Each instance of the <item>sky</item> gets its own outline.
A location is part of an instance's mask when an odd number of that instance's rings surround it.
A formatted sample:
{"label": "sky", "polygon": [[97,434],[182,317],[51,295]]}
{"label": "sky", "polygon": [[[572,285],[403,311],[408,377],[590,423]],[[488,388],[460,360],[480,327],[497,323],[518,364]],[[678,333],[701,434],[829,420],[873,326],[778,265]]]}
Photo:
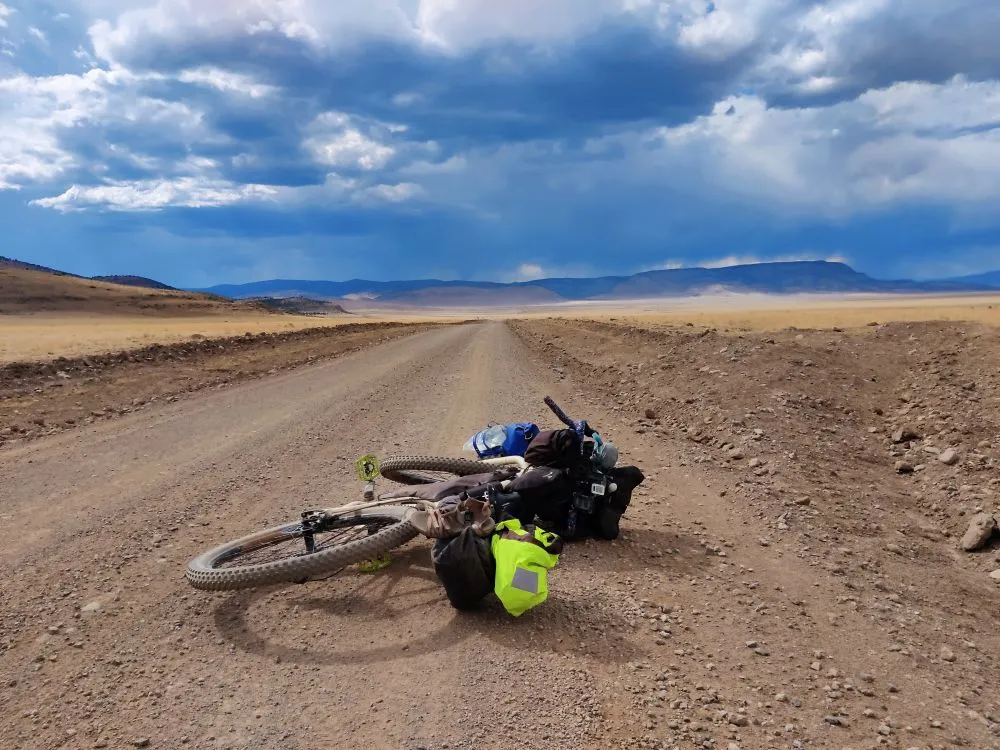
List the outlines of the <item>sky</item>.
{"label": "sky", "polygon": [[188,288],[272,278],[526,280],[543,276],[625,274],[649,269],[787,259],[837,259],[879,278],[940,278],[1000,269],[1000,5],[996,0],[224,0],[0,0],[0,254],[84,274],[139,274]]}

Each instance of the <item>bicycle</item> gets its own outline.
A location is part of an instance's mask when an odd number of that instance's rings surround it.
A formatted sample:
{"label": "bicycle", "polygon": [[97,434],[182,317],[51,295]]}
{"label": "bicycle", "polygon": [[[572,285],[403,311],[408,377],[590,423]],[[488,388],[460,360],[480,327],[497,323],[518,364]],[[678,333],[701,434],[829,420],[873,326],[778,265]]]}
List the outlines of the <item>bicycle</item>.
{"label": "bicycle", "polygon": [[[369,472],[361,477],[365,483],[362,500],[336,507],[303,511],[301,519],[251,534],[215,547],[193,558],[187,566],[186,579],[193,588],[205,590],[232,590],[290,582],[300,583],[321,576],[325,577],[352,564],[382,559],[389,552],[416,537],[419,532],[407,519],[409,508],[433,506],[432,502],[416,497],[375,498],[374,484],[380,469],[374,457],[366,456],[357,463],[370,466]],[[490,472],[502,466],[514,466],[523,470],[527,465],[521,457],[506,457],[473,461],[466,459],[408,456],[392,464],[411,479],[421,476],[420,484],[435,481],[424,475],[409,475],[410,470],[445,471],[461,475]]]}
{"label": "bicycle", "polygon": [[[197,556],[187,564],[186,579],[193,588],[205,590],[232,590],[290,582],[302,583],[318,577],[326,577],[350,565],[380,560],[392,550],[415,538],[420,533],[407,517],[411,507],[433,507],[434,503],[417,496],[375,497],[375,480],[380,475],[405,485],[429,484],[448,477],[490,473],[505,467],[514,467],[519,474],[529,467],[520,455],[475,460],[432,456],[401,456],[388,458],[380,467],[375,456],[364,456],[357,463],[359,479],[364,482],[362,500],[335,507],[303,511],[300,519],[251,534],[215,547]],[[609,481],[602,475],[586,476],[574,496],[578,502],[592,505],[593,497],[605,493]],[[584,421],[572,420],[547,396],[545,402],[561,421],[581,435],[592,438],[591,446],[602,445],[601,437]]]}

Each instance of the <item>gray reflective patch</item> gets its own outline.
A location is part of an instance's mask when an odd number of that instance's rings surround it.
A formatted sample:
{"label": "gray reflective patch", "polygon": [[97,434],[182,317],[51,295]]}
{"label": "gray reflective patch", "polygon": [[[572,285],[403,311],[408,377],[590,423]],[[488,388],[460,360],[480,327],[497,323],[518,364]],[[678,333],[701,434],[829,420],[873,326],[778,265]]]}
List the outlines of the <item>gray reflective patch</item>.
{"label": "gray reflective patch", "polygon": [[539,583],[540,575],[538,572],[519,567],[516,567],[512,582],[512,587],[531,594],[539,594]]}

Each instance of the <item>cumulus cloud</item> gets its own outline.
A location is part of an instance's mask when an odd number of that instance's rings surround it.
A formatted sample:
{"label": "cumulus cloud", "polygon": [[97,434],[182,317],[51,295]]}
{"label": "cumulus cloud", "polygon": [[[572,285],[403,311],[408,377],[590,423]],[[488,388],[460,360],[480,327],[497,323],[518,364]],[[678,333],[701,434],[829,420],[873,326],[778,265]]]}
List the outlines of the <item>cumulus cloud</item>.
{"label": "cumulus cloud", "polygon": [[361,202],[376,202],[401,203],[421,196],[425,193],[422,187],[413,183],[400,183],[396,184],[378,184],[365,188],[355,195],[355,199]]}
{"label": "cumulus cloud", "polygon": [[71,18],[45,16],[26,3],[15,13],[0,2],[4,60],[0,83],[0,191],[25,190],[36,208],[61,212],[60,222],[89,211],[119,222],[140,211],[171,231],[226,231],[364,236],[369,247],[405,255],[415,240],[450,256],[440,267],[472,269],[466,248],[473,245],[508,265],[488,272],[512,278],[559,274],[569,256],[598,271],[676,264],[713,264],[787,257],[857,255],[854,232],[886,235],[883,225],[913,211],[924,234],[950,244],[962,233],[974,247],[994,247],[995,206],[1000,194],[1000,5],[989,0],[595,0],[497,1],[487,0],[77,0]]}
{"label": "cumulus cloud", "polygon": [[161,0],[136,7],[134,2],[101,2],[92,4],[113,17],[104,16],[91,25],[89,32],[95,52],[99,58],[108,62],[125,64],[151,60],[156,52],[182,45],[208,45],[214,40],[282,38],[319,49],[340,43],[351,44],[370,37],[412,37],[415,29],[404,7],[390,0],[347,0],[333,4],[320,0],[252,0],[213,0],[209,2],[196,2],[192,0]]}
{"label": "cumulus cloud", "polygon": [[268,96],[275,93],[276,88],[267,84],[259,82],[250,76],[212,66],[202,66],[181,71],[177,77],[180,82],[207,86],[223,92],[231,92],[257,98]]}
{"label": "cumulus cloud", "polygon": [[517,267],[514,275],[517,281],[527,281],[545,278],[546,274],[544,268],[540,265],[536,263],[524,263]]}
{"label": "cumulus cloud", "polygon": [[219,180],[206,180],[190,177],[183,177],[170,180],[151,180],[127,182],[115,182],[93,186],[80,186],[74,185],[58,196],[43,198],[31,201],[35,205],[64,212],[82,210],[89,207],[104,207],[111,210],[124,211],[146,211],[178,206],[196,208],[224,206],[243,201],[270,198],[277,194],[277,190],[271,186],[257,185],[237,185]]}
{"label": "cumulus cloud", "polygon": [[[369,171],[385,166],[397,151],[393,148],[360,131],[362,126],[345,113],[335,112],[322,113],[308,128],[313,134],[305,140],[305,147],[312,152],[320,163],[336,167],[350,167]],[[391,128],[384,125],[369,125],[370,130],[381,129],[387,133],[392,133]]]}
{"label": "cumulus cloud", "polygon": [[699,190],[736,194],[758,203],[838,217],[904,201],[985,202],[1000,198],[1000,181],[995,177],[1000,163],[1000,83],[994,81],[974,83],[959,76],[944,84],[899,83],[885,89],[866,92],[856,100],[823,107],[773,108],[757,96],[733,96],[718,102],[711,113],[682,126],[658,129],[631,147],[649,168],[662,170],[665,177],[697,169],[700,179]]}

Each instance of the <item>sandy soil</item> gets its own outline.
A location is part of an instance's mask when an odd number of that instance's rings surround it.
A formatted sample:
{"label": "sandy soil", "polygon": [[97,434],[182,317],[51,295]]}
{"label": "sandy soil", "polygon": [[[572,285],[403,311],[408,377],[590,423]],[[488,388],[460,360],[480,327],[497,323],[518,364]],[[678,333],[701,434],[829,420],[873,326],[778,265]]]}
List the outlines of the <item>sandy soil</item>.
{"label": "sandy soil", "polygon": [[[954,536],[969,512],[996,502],[997,334],[988,329],[886,327],[831,340],[829,331],[742,338],[699,330],[661,331],[569,320],[440,327],[251,382],[186,395],[94,424],[0,448],[0,556],[7,574],[0,585],[0,748],[420,748],[999,748],[997,589],[986,572],[1000,564],[995,548],[973,555],[956,551]],[[345,573],[323,582],[218,596],[190,590],[182,578],[186,560],[210,545],[296,516],[303,509],[355,498],[352,459],[366,451],[451,453],[487,421],[532,418],[550,424],[540,398],[547,393],[592,422],[647,474],[617,542],[574,544],[550,578],[550,601],[516,621],[494,606],[470,615],[451,610],[430,569],[427,542],[413,541],[380,574]],[[914,474],[896,474],[893,461],[929,456],[947,442],[961,448],[961,462],[950,466],[929,457]],[[901,420],[914,421],[924,438],[894,444],[888,433]]]}

